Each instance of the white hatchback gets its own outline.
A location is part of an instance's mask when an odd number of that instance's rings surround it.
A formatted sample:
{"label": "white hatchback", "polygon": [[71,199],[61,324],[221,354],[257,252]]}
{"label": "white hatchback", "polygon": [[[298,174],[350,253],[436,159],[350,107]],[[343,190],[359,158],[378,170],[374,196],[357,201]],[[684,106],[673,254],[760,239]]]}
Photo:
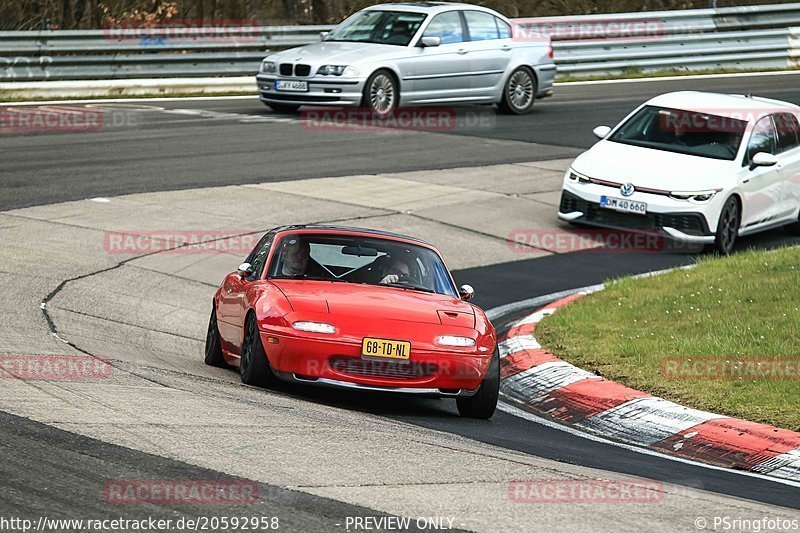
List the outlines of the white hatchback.
{"label": "white hatchback", "polygon": [[576,159],[564,178],[559,218],[572,223],[637,231],[657,232],[682,243],[713,244],[723,255],[731,252],[738,237],[782,226],[794,234],[800,234],[800,107],[786,102],[749,96],[694,92],[677,92],[658,96],[639,107],[614,128],[600,126],[593,131],[601,141]]}

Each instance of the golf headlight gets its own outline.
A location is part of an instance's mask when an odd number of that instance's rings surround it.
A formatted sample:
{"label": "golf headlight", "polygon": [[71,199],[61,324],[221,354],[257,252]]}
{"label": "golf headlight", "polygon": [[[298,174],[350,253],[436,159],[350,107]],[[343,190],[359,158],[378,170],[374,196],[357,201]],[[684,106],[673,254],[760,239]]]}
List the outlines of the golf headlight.
{"label": "golf headlight", "polygon": [[576,172],[570,168],[568,177],[570,181],[575,182],[584,183],[586,184],[591,183],[591,179],[586,176]]}
{"label": "golf headlight", "polygon": [[324,65],[319,68],[317,74],[326,76],[330,75],[337,76],[342,76],[342,75],[351,77],[358,75],[358,71],[353,67],[348,66],[344,65]]}
{"label": "golf headlight", "polygon": [[296,330],[315,333],[331,334],[335,333],[336,329],[332,324],[303,321],[299,321],[292,324],[292,328]]}
{"label": "golf headlight", "polygon": [[706,191],[688,192],[679,191],[670,193],[670,197],[674,199],[688,201],[694,203],[705,203],[709,201],[717,194],[718,190],[710,190]]}
{"label": "golf headlight", "polygon": [[276,63],[273,61],[268,61],[264,60],[266,61],[262,61],[261,65],[260,72],[265,73],[275,73],[276,71]]}
{"label": "golf headlight", "polygon": [[461,347],[473,347],[477,344],[474,339],[468,337],[456,336],[440,336],[436,338],[436,344],[444,346]]}

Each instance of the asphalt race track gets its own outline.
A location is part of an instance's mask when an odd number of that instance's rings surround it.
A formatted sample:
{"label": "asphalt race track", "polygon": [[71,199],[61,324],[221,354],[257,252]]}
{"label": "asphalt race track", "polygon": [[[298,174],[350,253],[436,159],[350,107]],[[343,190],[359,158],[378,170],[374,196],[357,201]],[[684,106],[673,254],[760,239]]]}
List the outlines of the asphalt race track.
{"label": "asphalt race track", "polygon": [[[317,132],[291,124],[271,123],[269,129],[251,119],[273,114],[255,99],[215,100],[189,100],[140,104],[172,110],[205,110],[205,115],[130,112],[131,127],[109,128],[98,143],[96,133],[63,135],[35,134],[3,138],[3,170],[0,209],[6,209],[97,196],[292,179],[470,166],[574,157],[594,143],[591,131],[596,125],[616,123],[643,101],[662,92],[690,89],[754,94],[796,102],[800,102],[800,75],[756,77],[576,86],[558,88],[557,97],[538,102],[533,114],[522,118],[497,115],[493,127],[461,132],[457,135],[401,133],[381,134]],[[139,107],[134,103],[119,109]]]}
{"label": "asphalt race track", "polygon": [[[48,353],[53,346],[118,359],[124,407],[95,389],[7,387],[0,395],[0,487],[10,495],[0,500],[0,514],[100,515],[109,511],[92,498],[107,479],[258,479],[262,499],[249,515],[281,515],[285,531],[337,530],[348,516],[406,515],[421,505],[401,488],[435,486],[441,490],[440,514],[456,514],[455,528],[484,531],[513,529],[510,519],[532,509],[488,505],[477,519],[469,513],[491,493],[481,483],[499,486],[516,477],[507,463],[519,464],[521,476],[635,476],[689,490],[659,508],[612,507],[581,517],[568,508],[537,510],[543,528],[560,531],[596,520],[597,531],[694,530],[694,517],[723,510],[753,517],[766,512],[799,518],[800,487],[681,462],[596,442],[500,411],[488,423],[460,419],[452,402],[321,390],[286,385],[269,392],[242,387],[235,372],[203,368],[200,357],[210,294],[238,257],[192,259],[177,255],[112,255],[99,249],[103,231],[137,228],[222,228],[257,233],[279,223],[329,222],[378,227],[423,235],[442,248],[458,282],[477,287],[476,303],[486,309],[542,295],[599,283],[613,277],[685,265],[701,256],[658,253],[630,254],[533,250],[526,256],[509,249],[508,233],[515,228],[554,228],[557,190],[565,165],[593,142],[592,127],[617,122],[643,100],[666,91],[691,89],[754,94],[800,103],[800,74],[564,86],[525,117],[497,116],[485,109],[458,110],[492,117],[481,126],[438,132],[315,131],[290,116],[275,115],[253,98],[46,104],[61,109],[100,109],[104,117],[123,117],[121,123],[90,132],[0,133],[0,230],[6,250],[0,258],[4,330],[0,353]],[[287,458],[284,471],[268,461],[277,450],[305,447],[304,440],[332,445],[327,461],[305,463]],[[208,508],[151,506],[112,510],[124,516],[204,516]],[[498,478],[477,470],[449,478],[450,451],[497,466]],[[740,242],[739,249],[800,244],[778,229]],[[410,447],[395,464],[381,455],[381,444],[401,440]],[[362,456],[348,446],[363,430],[376,438]],[[374,480],[362,481],[354,472],[374,460]],[[430,481],[410,464],[428,460]],[[477,501],[460,501],[469,485]],[[114,416],[90,413],[93,405]],[[397,207],[380,194],[399,198]],[[397,487],[381,479],[397,476]],[[47,321],[38,307],[47,303]],[[258,449],[259,438],[272,443]]]}

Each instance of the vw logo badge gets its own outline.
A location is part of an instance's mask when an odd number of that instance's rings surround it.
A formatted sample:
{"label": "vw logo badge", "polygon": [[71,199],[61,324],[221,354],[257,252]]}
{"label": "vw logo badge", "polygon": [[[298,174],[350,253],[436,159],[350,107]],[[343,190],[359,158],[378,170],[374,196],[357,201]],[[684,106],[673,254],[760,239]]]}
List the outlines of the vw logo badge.
{"label": "vw logo badge", "polygon": [[628,183],[622,186],[621,186],[620,190],[621,194],[625,197],[629,197],[633,195],[635,191],[635,187],[632,183]]}

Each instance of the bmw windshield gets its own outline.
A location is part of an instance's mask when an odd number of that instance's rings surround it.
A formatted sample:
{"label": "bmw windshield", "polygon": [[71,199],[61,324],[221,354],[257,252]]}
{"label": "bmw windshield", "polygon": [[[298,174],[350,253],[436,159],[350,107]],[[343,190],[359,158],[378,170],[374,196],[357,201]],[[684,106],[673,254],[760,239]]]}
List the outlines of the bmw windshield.
{"label": "bmw windshield", "polygon": [[608,140],[615,142],[683,154],[731,161],[736,158],[747,126],[747,121],[701,112],[680,110],[653,106],[645,106],[625,122]]}
{"label": "bmw windshield", "polygon": [[426,14],[394,11],[368,10],[357,13],[343,22],[328,34],[324,41],[361,42],[403,46],[408,45],[426,18]]}

